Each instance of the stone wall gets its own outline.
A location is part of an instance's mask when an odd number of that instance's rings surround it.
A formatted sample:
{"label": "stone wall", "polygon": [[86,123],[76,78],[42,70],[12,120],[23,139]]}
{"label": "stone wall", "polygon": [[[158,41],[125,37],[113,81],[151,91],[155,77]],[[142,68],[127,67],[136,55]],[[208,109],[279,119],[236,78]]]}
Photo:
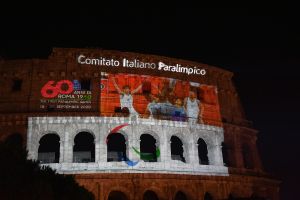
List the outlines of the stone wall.
{"label": "stone wall", "polygon": [[[87,173],[104,172],[108,173],[115,172],[140,173],[168,173],[189,174],[228,175],[228,168],[224,167],[221,149],[221,144],[223,141],[223,129],[219,127],[197,124],[197,125],[186,122],[182,122],[150,119],[138,119],[106,117],[36,117],[29,118],[27,138],[28,159],[38,160],[38,149],[40,139],[45,135],[51,133],[57,134],[60,138],[60,163],[47,164],[61,173]],[[125,123],[129,125],[118,131],[118,132],[125,136],[128,155],[129,159],[135,161],[139,160],[138,164],[134,166],[129,166],[124,162],[107,162],[107,147],[106,140],[111,129]],[[74,139],[77,134],[82,131],[89,132],[94,136],[95,154],[95,162],[91,163],[73,163],[73,153]],[[140,136],[145,133],[153,136],[156,140],[156,145],[160,150],[160,154],[158,162],[144,162],[129,148],[134,147],[140,149]],[[180,161],[171,159],[171,150],[170,141],[172,136],[176,136],[182,140],[186,163]],[[207,143],[209,165],[200,165],[199,161],[197,141],[200,137]]]}

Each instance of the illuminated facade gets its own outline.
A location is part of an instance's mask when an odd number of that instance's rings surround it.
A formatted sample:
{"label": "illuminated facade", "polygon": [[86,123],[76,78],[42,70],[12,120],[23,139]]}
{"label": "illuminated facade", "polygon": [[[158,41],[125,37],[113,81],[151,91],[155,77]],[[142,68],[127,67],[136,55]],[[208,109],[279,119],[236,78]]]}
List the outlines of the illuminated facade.
{"label": "illuminated facade", "polygon": [[[189,127],[188,123],[169,122],[161,120],[153,120],[143,119],[126,122],[126,118],[116,120],[112,117],[37,117],[29,119],[29,128],[27,144],[30,159],[38,159],[38,154],[39,142],[44,135],[50,133],[54,133],[58,134],[61,141],[59,163],[48,164],[62,173],[86,173],[87,169],[91,173],[110,173],[111,171],[132,173],[162,173],[197,174],[204,174],[228,176],[228,169],[224,166],[222,157],[221,146],[223,139],[223,129],[205,125],[192,125],[195,127]],[[138,162],[137,164],[133,164],[119,160],[108,162],[109,154],[107,147],[106,139],[111,129],[116,126],[125,123],[129,125],[118,132],[125,136],[126,140],[126,154],[130,161]],[[74,139],[79,132],[87,132],[92,134],[94,138],[95,157],[92,159],[96,162],[84,162],[76,160],[73,154]],[[140,160],[140,156],[130,147],[140,147],[141,137],[144,134],[149,134],[155,138],[157,148],[160,149],[159,154],[157,157],[157,162],[147,162],[148,160]],[[182,142],[184,162],[180,159],[176,159],[175,153],[172,160],[171,145],[171,136],[179,138]],[[201,161],[198,155],[198,138],[204,139],[207,150],[207,163],[201,165]]]}
{"label": "illuminated facade", "polygon": [[238,95],[232,82],[232,73],[209,65],[165,57],[124,52],[90,49],[59,49],[54,49],[48,59],[9,60],[0,60],[0,75],[3,88],[0,92],[2,97],[0,105],[1,116],[0,121],[1,139],[5,139],[9,134],[18,133],[24,137],[30,159],[39,160],[42,165],[48,165],[60,173],[74,174],[78,182],[94,193],[96,199],[188,199],[192,200],[201,199],[278,199],[279,182],[264,172],[256,146],[256,132],[245,118]]}

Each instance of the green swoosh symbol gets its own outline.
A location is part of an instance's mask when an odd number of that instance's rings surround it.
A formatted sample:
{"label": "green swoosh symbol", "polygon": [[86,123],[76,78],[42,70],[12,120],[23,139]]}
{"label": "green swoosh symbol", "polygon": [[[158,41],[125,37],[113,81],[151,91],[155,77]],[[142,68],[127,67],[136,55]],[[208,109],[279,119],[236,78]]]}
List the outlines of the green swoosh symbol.
{"label": "green swoosh symbol", "polygon": [[[154,156],[150,154],[150,155],[146,153],[142,153],[139,151],[134,147],[132,147],[132,148],[136,154],[140,156],[143,160],[151,160],[155,157]],[[160,150],[158,147],[156,150],[156,157],[157,159],[160,155]]]}

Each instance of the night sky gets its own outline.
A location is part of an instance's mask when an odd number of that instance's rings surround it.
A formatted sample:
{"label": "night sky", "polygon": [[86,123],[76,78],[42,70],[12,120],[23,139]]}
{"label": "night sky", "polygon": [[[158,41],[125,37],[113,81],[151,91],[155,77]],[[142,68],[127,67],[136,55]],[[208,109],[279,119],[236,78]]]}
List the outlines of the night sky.
{"label": "night sky", "polygon": [[282,199],[294,199],[299,193],[299,184],[298,180],[300,173],[299,157],[300,153],[299,142],[300,137],[299,124],[300,80],[299,71],[300,61],[299,52],[300,39],[299,30],[294,28],[297,24],[292,15],[287,19],[285,8],[278,5],[271,7],[267,5],[254,7],[246,6],[207,8],[191,5],[179,5],[168,7],[151,9],[146,5],[142,7],[127,7],[123,5],[119,7],[96,7],[92,9],[82,3],[81,9],[72,10],[70,14],[66,14],[66,10],[54,11],[44,11],[20,13],[1,14],[1,45],[0,56],[4,58],[47,58],[51,51],[52,47],[98,48],[118,50],[160,55],[191,60],[218,66],[234,72],[234,80],[243,104],[248,119],[253,121],[254,127],[260,131],[258,137],[258,145],[266,171],[270,172],[283,181],[281,188]]}

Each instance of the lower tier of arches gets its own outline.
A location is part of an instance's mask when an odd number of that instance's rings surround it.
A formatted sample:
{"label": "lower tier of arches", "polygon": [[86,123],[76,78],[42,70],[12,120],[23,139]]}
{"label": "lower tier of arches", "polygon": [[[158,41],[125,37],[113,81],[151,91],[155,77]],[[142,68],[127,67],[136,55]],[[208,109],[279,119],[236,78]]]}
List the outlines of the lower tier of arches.
{"label": "lower tier of arches", "polygon": [[260,177],[256,177],[237,175],[232,175],[228,177],[220,176],[208,176],[161,174],[146,174],[124,173],[120,174],[113,173],[109,174],[85,174],[75,175],[76,180],[83,186],[95,194],[95,200],[113,200],[117,199],[122,200],[177,200],[232,200],[236,199],[269,200],[279,200],[279,182],[276,180]]}

